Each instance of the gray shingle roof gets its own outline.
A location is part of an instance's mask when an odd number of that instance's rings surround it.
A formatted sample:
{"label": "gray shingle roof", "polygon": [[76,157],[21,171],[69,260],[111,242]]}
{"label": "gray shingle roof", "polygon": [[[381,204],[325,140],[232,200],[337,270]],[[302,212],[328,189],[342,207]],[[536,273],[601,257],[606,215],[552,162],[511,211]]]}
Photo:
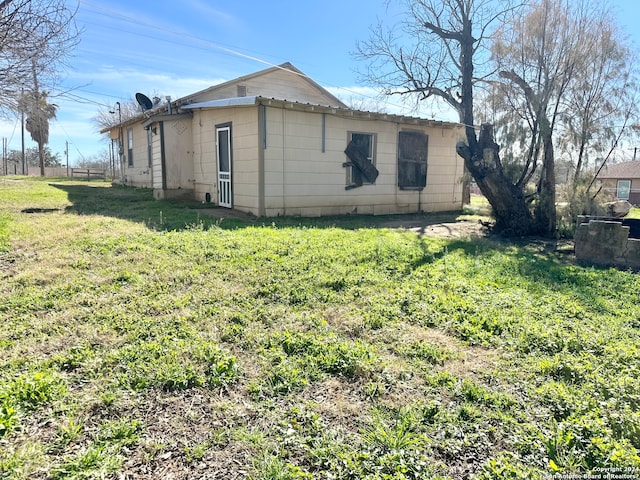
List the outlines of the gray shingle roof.
{"label": "gray shingle roof", "polygon": [[640,178],[640,161],[630,161],[621,163],[608,165],[602,170],[598,176],[599,179],[627,179]]}

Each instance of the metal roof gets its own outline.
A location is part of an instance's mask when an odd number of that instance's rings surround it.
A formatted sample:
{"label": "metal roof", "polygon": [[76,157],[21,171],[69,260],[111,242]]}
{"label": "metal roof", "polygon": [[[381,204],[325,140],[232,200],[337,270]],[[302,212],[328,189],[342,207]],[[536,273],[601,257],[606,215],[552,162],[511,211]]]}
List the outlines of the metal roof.
{"label": "metal roof", "polygon": [[354,110],[354,109],[294,101],[283,99],[269,98],[258,96],[248,96],[246,97],[235,97],[181,105],[180,109],[195,110],[193,109],[225,108],[243,106],[266,105],[276,105],[280,104],[289,108],[296,108],[308,111],[327,112],[333,114],[340,114],[344,116],[348,116],[404,123],[436,125],[443,127],[458,127],[462,125],[456,122],[441,121],[399,114]]}
{"label": "metal roof", "polygon": [[240,106],[256,105],[258,97],[256,96],[248,96],[246,97],[236,97],[221,99],[207,101],[190,104],[185,104],[180,106],[181,109],[189,109],[212,108]]}

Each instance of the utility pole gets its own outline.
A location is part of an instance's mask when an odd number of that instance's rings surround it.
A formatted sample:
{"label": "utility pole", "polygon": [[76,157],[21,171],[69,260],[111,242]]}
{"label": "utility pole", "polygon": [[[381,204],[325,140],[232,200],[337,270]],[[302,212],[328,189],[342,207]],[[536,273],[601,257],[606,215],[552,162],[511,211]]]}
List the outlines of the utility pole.
{"label": "utility pole", "polygon": [[66,164],[66,174],[68,178],[69,176],[69,146],[68,141],[65,141],[65,146]]}
{"label": "utility pole", "polygon": [[118,110],[119,130],[119,156],[121,172],[121,177],[124,173],[124,153],[123,138],[122,117],[121,106],[120,101],[116,102]]}
{"label": "utility pole", "polygon": [[[118,117],[118,124],[119,128],[118,137],[118,151],[119,167],[121,178],[124,173],[124,156],[123,137],[122,118],[121,105],[119,101],[116,102]],[[114,111],[109,111],[109,113],[114,114],[116,113],[115,109]],[[114,160],[114,171],[115,169],[115,158]]]}
{"label": "utility pole", "polygon": [[110,144],[110,171],[112,180],[115,179],[115,168],[114,147],[114,139],[111,139]]}

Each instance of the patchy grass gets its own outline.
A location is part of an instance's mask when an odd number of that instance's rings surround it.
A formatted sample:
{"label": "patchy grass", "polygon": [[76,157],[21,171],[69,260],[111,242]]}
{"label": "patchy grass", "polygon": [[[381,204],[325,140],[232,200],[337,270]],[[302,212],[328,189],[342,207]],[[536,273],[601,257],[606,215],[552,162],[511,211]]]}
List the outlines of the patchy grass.
{"label": "patchy grass", "polygon": [[625,218],[635,218],[640,219],[640,208],[634,207],[635,208],[631,208],[630,212],[627,214]]}
{"label": "patchy grass", "polygon": [[47,183],[17,179],[0,182],[0,320],[4,328],[0,332],[0,479],[134,477],[292,479],[543,479],[555,474],[595,474],[603,467],[636,475],[640,466],[640,384],[637,373],[640,363],[640,279],[631,272],[578,266],[541,244],[508,244],[488,239],[443,240],[406,231],[376,228],[374,217],[344,217],[329,219],[272,219],[261,221],[212,217],[195,204],[153,201],[149,191],[78,182]]}
{"label": "patchy grass", "polygon": [[486,198],[482,195],[476,194],[472,194],[470,198],[470,204],[464,205],[463,214],[460,218],[484,221],[487,222],[491,221],[492,208]]}

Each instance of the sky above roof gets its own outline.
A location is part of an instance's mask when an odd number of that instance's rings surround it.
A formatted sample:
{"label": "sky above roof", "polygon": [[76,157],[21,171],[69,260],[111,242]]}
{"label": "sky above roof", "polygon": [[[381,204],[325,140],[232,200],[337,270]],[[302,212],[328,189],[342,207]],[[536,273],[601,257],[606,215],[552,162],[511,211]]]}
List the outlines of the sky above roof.
{"label": "sky above roof", "polygon": [[[75,50],[63,80],[51,94],[52,101],[58,105],[58,115],[50,127],[50,149],[65,161],[65,147],[69,145],[69,164],[74,165],[108,150],[108,142],[93,120],[98,111],[115,111],[116,102],[132,102],[136,91],[152,96],[177,98],[234,78],[289,61],[314,80],[345,102],[375,109],[381,106],[375,91],[360,84],[357,70],[365,66],[352,56],[358,42],[368,39],[370,27],[381,20],[386,24],[396,23],[400,13],[398,2],[383,0],[299,0],[215,2],[204,0],[183,0],[179,3],[167,0],[67,0],[70,7],[78,6],[77,23],[82,29],[81,42]],[[615,0],[612,4],[626,33],[637,36],[635,43],[640,46],[640,33],[634,33],[635,21],[640,15],[640,3],[636,0]],[[0,137],[7,138],[9,150],[21,150],[20,121],[0,121]],[[445,109],[430,106],[417,113],[422,117],[456,121],[455,115]],[[401,113],[400,100],[394,97],[383,109],[392,113]],[[36,146],[26,133],[26,148]]]}

